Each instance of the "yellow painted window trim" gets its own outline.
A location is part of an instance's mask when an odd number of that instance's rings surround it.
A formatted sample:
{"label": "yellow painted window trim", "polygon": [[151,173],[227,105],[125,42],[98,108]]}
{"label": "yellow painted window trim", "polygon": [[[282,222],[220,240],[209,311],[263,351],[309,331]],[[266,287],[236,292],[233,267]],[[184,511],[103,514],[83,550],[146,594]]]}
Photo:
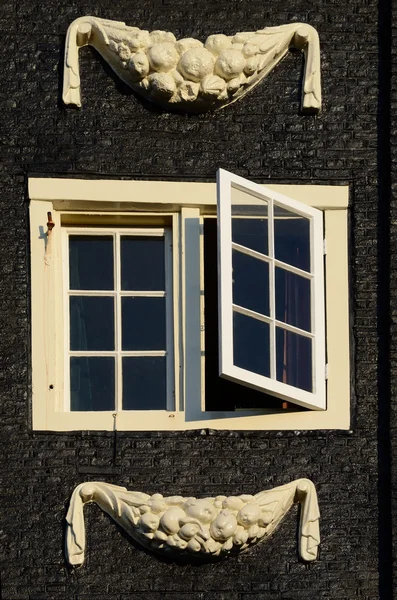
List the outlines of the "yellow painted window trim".
{"label": "yellow painted window trim", "polygon": [[[116,220],[123,215],[130,220],[138,217],[163,218],[168,214],[174,221],[174,246],[179,245],[178,222],[191,213],[197,216],[214,214],[216,209],[216,185],[212,183],[141,181],[85,180],[58,178],[30,178],[29,183],[31,243],[32,305],[33,428],[37,430],[69,431],[74,430],[111,430],[116,426],[118,430],[182,430],[204,428],[246,430],[287,430],[350,429],[350,375],[348,277],[348,235],[347,224],[348,186],[284,185],[265,185],[269,188],[324,211],[325,236],[327,241],[326,270],[327,343],[328,365],[328,399],[326,411],[283,412],[259,411],[228,413],[209,413],[202,410],[200,402],[193,403],[186,397],[186,412],[181,411],[179,405],[173,413],[163,411],[137,411],[117,413],[116,424],[112,412],[89,412],[67,413],[62,411],[63,391],[63,324],[62,287],[61,246],[55,234],[50,244],[46,243],[46,230],[47,212],[51,210],[56,232],[61,229],[61,214],[67,222],[87,219],[112,218]],[[179,282],[175,277],[174,298],[180,297]],[[181,357],[182,368],[186,368]]]}

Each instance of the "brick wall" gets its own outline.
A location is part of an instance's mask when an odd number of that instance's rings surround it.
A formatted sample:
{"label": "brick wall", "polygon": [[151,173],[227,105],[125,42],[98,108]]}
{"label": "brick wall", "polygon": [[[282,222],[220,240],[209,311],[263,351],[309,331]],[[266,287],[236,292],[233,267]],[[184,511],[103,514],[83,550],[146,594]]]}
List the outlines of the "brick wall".
{"label": "brick wall", "polygon": [[[6,600],[127,600],[208,600],[294,600],[318,598],[375,600],[391,598],[390,510],[388,324],[388,203],[387,130],[388,82],[378,78],[378,4],[372,0],[266,3],[257,1],[151,0],[136,6],[125,0],[53,3],[49,0],[3,0],[0,12],[2,62],[0,154],[0,263],[1,283],[0,310],[1,493],[0,497],[1,561],[1,599]],[[118,434],[116,449],[113,433],[33,433],[30,427],[30,292],[26,179],[27,175],[188,180],[212,180],[219,166],[260,182],[287,183],[350,184],[351,194],[351,250],[354,395],[351,432],[253,432],[126,433]],[[219,30],[228,33],[305,20],[318,28],[321,42],[324,109],[320,117],[299,116],[300,55],[291,53],[279,67],[245,99],[217,113],[185,116],[166,113],[138,99],[111,76],[108,68],[90,48],[81,50],[82,110],[65,109],[60,102],[64,37],[71,20],[87,13],[150,29],[170,29],[178,36],[204,37]],[[173,565],[137,550],[96,506],[86,508],[88,548],[86,566],[73,572],[66,567],[63,555],[64,519],[71,490],[83,480],[98,479],[144,491],[199,495],[217,493],[255,492],[302,476],[312,478],[317,487],[322,515],[320,560],[308,566],[298,562],[296,547],[296,509],[292,510],[271,542],[217,565]],[[381,73],[387,73],[389,50],[381,29]],[[387,3],[380,3],[380,21],[387,25]],[[396,417],[391,414],[394,435]]]}

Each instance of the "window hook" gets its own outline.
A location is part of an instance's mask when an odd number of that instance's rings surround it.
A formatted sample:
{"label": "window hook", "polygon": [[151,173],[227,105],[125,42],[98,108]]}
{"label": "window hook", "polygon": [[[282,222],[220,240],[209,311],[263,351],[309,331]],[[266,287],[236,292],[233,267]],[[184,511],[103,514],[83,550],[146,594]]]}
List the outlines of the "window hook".
{"label": "window hook", "polygon": [[48,218],[47,225],[47,236],[49,236],[51,234],[52,230],[55,226],[55,224],[52,219],[52,214],[51,212],[47,212],[47,220]]}
{"label": "window hook", "polygon": [[55,224],[52,219],[52,213],[47,211],[47,227],[45,247],[45,254],[44,258],[46,266],[50,266],[52,261],[52,238],[51,234],[52,230],[55,226]]}

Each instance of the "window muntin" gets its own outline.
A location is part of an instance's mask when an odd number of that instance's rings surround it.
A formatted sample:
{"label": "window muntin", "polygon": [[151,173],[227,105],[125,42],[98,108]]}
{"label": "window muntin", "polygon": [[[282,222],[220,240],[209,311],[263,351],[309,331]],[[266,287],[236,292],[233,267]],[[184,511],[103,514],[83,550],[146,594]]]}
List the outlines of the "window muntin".
{"label": "window muntin", "polygon": [[[325,390],[325,337],[323,252],[323,217],[320,211],[300,204],[288,198],[220,169],[218,177],[218,213],[220,288],[219,294],[220,328],[220,375],[309,408],[324,409],[326,405]],[[251,239],[249,221],[258,222],[252,230],[254,234]]]}
{"label": "window muntin", "polygon": [[72,229],[64,229],[64,256],[68,264],[65,269],[67,275],[65,283],[66,303],[69,309],[65,324],[65,338],[68,350],[65,359],[65,410],[70,411],[89,411],[174,410],[173,383],[173,352],[171,231],[166,228],[154,228],[126,230],[104,229]]}

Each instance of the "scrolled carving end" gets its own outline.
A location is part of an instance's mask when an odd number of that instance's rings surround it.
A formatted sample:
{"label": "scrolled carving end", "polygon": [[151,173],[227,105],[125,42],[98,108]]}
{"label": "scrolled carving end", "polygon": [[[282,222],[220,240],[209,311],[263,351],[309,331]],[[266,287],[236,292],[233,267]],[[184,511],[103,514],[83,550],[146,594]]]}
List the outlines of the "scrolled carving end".
{"label": "scrolled carving end", "polygon": [[316,490],[313,482],[308,479],[302,479],[297,482],[295,499],[300,502],[301,506],[299,542],[299,551],[300,557],[303,561],[308,562],[316,560],[318,555],[318,547],[320,543],[320,539],[319,520],[320,516]]}
{"label": "scrolled carving end", "polygon": [[321,110],[321,103],[317,99],[314,93],[304,93],[303,98],[302,109],[301,109],[303,114],[318,114]]}
{"label": "scrolled carving end", "polygon": [[62,97],[64,104],[81,107],[79,66],[78,57],[78,49],[90,43],[93,25],[95,18],[91,17],[81,17],[72,22],[67,31],[65,47],[65,63],[64,68],[63,91]]}

